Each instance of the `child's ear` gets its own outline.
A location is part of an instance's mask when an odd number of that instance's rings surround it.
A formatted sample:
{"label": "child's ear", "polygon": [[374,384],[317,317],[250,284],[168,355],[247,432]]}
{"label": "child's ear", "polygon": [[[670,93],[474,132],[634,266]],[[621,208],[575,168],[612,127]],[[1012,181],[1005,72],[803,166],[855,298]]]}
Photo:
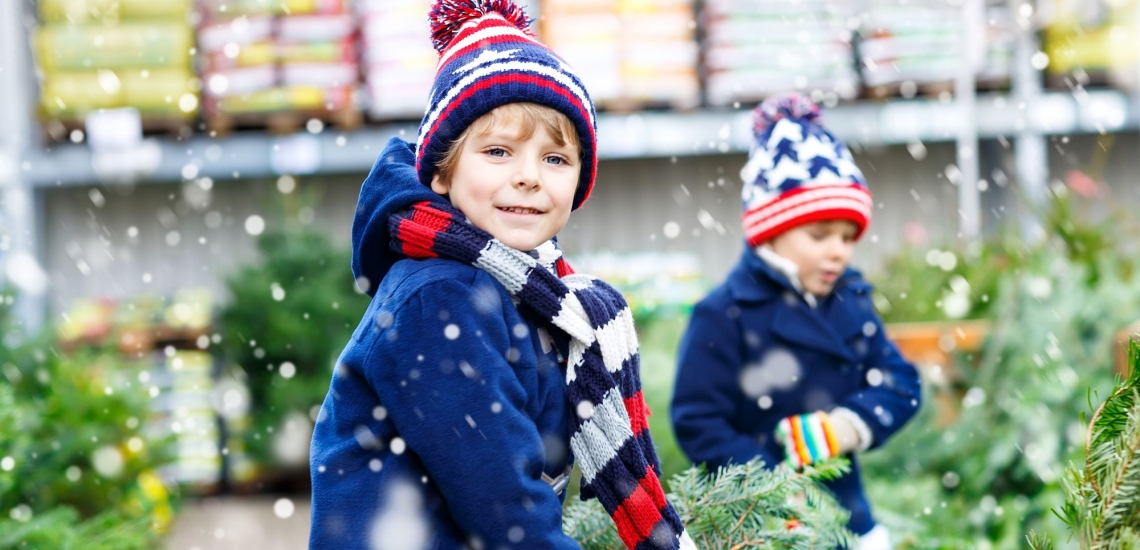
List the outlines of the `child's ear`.
{"label": "child's ear", "polygon": [[443,181],[438,172],[433,175],[430,187],[431,187],[432,191],[440,195],[447,195],[449,191],[449,184]]}

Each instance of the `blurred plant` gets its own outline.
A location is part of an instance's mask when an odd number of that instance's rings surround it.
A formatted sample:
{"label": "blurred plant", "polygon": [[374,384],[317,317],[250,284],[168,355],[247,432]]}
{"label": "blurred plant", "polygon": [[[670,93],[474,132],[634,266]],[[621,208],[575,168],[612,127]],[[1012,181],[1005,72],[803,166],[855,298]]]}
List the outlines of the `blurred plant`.
{"label": "blurred plant", "polygon": [[[1065,503],[1055,511],[1076,537],[1080,549],[1140,548],[1140,341],[1133,337],[1128,343],[1129,374],[1118,379],[1112,392],[1094,413],[1088,429],[1083,467],[1069,466],[1063,478]],[[1030,547],[1039,550],[1053,549],[1053,543],[1049,537],[1033,533],[1029,535]]]}
{"label": "blurred plant", "polygon": [[249,442],[252,455],[268,464],[276,462],[271,434],[280,433],[289,418],[312,418],[313,407],[319,407],[325,397],[335,361],[367,307],[368,297],[355,290],[350,267],[350,250],[332,245],[324,234],[307,226],[294,225],[277,232],[267,232],[258,237],[259,261],[240,269],[226,280],[232,298],[220,315],[224,334],[221,346],[228,364],[236,366],[250,390],[254,433]]}
{"label": "blurred plant", "polygon": [[914,300],[936,303],[954,291],[953,282],[941,287],[930,279],[958,280],[969,300],[968,315],[991,319],[991,332],[977,355],[957,354],[947,376],[926,377],[927,405],[910,427],[881,450],[867,455],[863,464],[869,492],[882,521],[891,525],[902,548],[969,547],[1018,548],[1024,544],[1024,535],[1031,527],[1049,535],[1061,532],[1063,526],[1048,511],[1062,501],[1060,474],[1065,463],[1080,458],[1083,434],[1075,419],[1086,403],[1078,383],[1100,392],[1112,387],[1115,334],[1140,317],[1140,280],[1132,276],[1131,261],[1121,253],[1109,224],[1086,224],[1077,217],[1067,196],[1054,196],[1044,240],[1028,245],[1006,232],[959,256],[960,264],[932,266],[922,260],[897,261],[879,289],[909,288],[910,295],[889,305],[888,320],[938,320],[955,317],[947,314],[944,302],[920,315]]}
{"label": "blurred plant", "polygon": [[[0,347],[0,455],[0,509],[6,512],[0,523],[0,548],[75,548],[138,549],[155,547],[158,537],[172,522],[174,499],[153,471],[170,457],[164,438],[152,438],[143,429],[150,398],[145,387],[134,379],[132,367],[114,356],[87,351],[63,356],[49,345],[46,334],[17,344],[13,338]],[[10,329],[6,310],[0,312],[0,326]]]}
{"label": "blurred plant", "polygon": [[[849,514],[817,483],[835,478],[850,470],[844,460],[831,461],[800,473],[783,466],[768,471],[757,458],[745,464],[734,465],[711,474],[695,466],[670,478],[668,499],[675,507],[697,548],[732,550],[790,548],[797,549],[855,547],[855,536],[844,528]],[[621,550],[625,548],[611,519],[596,499],[571,503],[564,514],[563,529],[587,550]]]}
{"label": "blurred plant", "polygon": [[678,446],[672,428],[669,414],[676,368],[676,344],[679,340],[687,320],[687,316],[676,315],[656,315],[650,319],[638,320],[637,326],[640,342],[642,386],[650,413],[649,422],[652,438],[662,466],[662,479],[668,479],[688,468],[690,463]]}
{"label": "blurred plant", "polygon": [[990,318],[1001,281],[1022,271],[1047,249],[1061,255],[1065,261],[1085,266],[1085,286],[1097,284],[1103,269],[1112,269],[1129,278],[1135,267],[1120,233],[1129,225],[1126,215],[1111,217],[1099,222],[1089,222],[1081,216],[1081,202],[1062,186],[1052,190],[1049,200],[1039,210],[1037,217],[1042,223],[1041,240],[1027,243],[1021,234],[1022,228],[1012,225],[1000,228],[991,236],[967,245],[928,249],[908,248],[886,261],[881,273],[890,274],[876,281],[875,303],[885,322],[929,321]]}

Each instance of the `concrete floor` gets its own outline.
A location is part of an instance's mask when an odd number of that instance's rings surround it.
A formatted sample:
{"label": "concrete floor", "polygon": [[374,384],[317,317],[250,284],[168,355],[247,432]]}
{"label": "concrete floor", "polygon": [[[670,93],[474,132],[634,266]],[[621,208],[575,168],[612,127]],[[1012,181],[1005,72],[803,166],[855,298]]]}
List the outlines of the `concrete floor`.
{"label": "concrete floor", "polygon": [[310,517],[310,504],[307,496],[258,496],[229,496],[192,498],[183,501],[181,510],[165,544],[165,550],[306,550],[308,542]]}

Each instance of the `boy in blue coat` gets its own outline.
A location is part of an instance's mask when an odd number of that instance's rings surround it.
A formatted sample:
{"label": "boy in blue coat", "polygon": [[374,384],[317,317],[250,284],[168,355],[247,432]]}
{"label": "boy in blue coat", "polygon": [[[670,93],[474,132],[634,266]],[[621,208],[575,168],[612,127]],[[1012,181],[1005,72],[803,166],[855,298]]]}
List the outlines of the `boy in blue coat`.
{"label": "boy in blue coat", "polygon": [[920,383],[915,369],[886,337],[871,300],[871,286],[848,265],[855,244],[866,228],[872,211],[871,195],[848,150],[819,123],[819,108],[804,96],[788,95],[768,99],[754,111],[755,145],[742,172],[746,250],[726,281],[697,304],[679,349],[679,364],[671,413],[679,445],[691,460],[715,468],[760,457],[771,468],[783,462],[797,468],[838,455],[850,456],[853,471],[827,485],[851,513],[849,528],[860,537],[860,548],[890,548],[886,529],[876,525],[862,487],[856,454],[882,445],[913,416],[919,407]]}
{"label": "boy in blue coat", "polygon": [[310,548],[363,549],[574,549],[580,546],[561,531],[562,498],[573,462],[582,468],[582,497],[597,497],[611,515],[626,546],[643,550],[693,548],[675,511],[664,498],[640,389],[636,338],[628,305],[609,285],[571,271],[553,239],[589,195],[597,172],[594,109],[581,83],[568,66],[529,33],[526,15],[508,0],[437,0],[431,12],[433,40],[440,56],[436,81],[415,147],[393,137],[364,182],[353,226],[353,272],[374,299],[338,361],[314,430],[311,452],[313,491]]}

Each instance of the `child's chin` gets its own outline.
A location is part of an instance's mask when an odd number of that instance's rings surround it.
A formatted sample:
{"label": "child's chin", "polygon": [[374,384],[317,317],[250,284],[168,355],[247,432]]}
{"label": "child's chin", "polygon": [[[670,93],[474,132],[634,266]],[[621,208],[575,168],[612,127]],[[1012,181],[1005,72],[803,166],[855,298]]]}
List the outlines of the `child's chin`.
{"label": "child's chin", "polygon": [[531,238],[514,236],[497,237],[504,244],[514,249],[525,252],[529,252],[534,249],[543,242],[535,237]]}
{"label": "child's chin", "polygon": [[834,288],[834,284],[818,283],[808,288],[804,288],[809,292],[817,296],[825,296],[831,292]]}

